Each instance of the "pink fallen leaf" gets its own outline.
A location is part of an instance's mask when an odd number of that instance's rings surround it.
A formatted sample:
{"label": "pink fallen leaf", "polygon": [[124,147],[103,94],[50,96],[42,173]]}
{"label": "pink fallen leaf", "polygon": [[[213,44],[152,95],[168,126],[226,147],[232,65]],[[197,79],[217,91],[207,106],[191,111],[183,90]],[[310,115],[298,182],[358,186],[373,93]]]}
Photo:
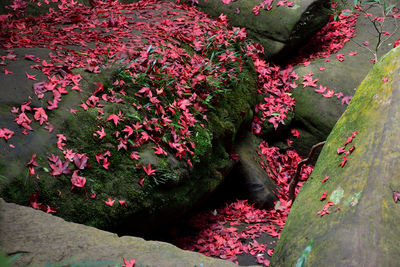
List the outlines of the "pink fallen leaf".
{"label": "pink fallen leaf", "polygon": [[167,152],[163,150],[160,146],[156,147],[151,147],[156,150],[155,151],[154,153],[158,155],[163,155],[161,154],[166,155],[167,155]]}
{"label": "pink fallen leaf", "polygon": [[400,199],[400,192],[395,190],[393,192],[393,199],[396,204]]}
{"label": "pink fallen leaf", "polygon": [[340,164],[339,162],[339,165],[342,169],[344,167],[347,161],[347,158],[344,156],[341,162]]}
{"label": "pink fallen leaf", "polygon": [[95,135],[97,134],[99,138],[100,139],[104,138],[106,135],[104,128],[105,127],[101,127],[101,129],[97,131],[95,131],[94,135]]}
{"label": "pink fallen leaf", "polygon": [[129,261],[124,258],[123,257],[124,263],[124,264],[120,266],[123,267],[134,267],[135,265],[135,260],[133,257],[132,260]]}
{"label": "pink fallen leaf", "polygon": [[328,202],[324,205],[323,209],[317,212],[317,214],[321,215],[319,216],[321,217],[326,214],[329,214],[329,210],[330,206],[334,205],[334,203],[330,201]]}
{"label": "pink fallen leaf", "polygon": [[84,186],[86,182],[86,178],[81,176],[78,176],[78,170],[75,170],[73,173],[71,180],[72,186],[73,184],[72,189],[75,186],[80,188],[84,187]]}
{"label": "pink fallen leaf", "polygon": [[156,171],[157,170],[152,170],[151,167],[150,163],[146,166],[142,166],[147,175],[154,175]]}
{"label": "pink fallen leaf", "polygon": [[329,178],[329,176],[325,176],[323,180],[320,181],[321,183],[325,183]]}
{"label": "pink fallen leaf", "polygon": [[293,129],[292,128],[291,133],[294,137],[299,138],[300,134],[298,130],[297,129]]}
{"label": "pink fallen leaf", "polygon": [[127,204],[125,200],[120,200],[118,201],[121,206],[123,206],[127,207]]}
{"label": "pink fallen leaf", "polygon": [[48,121],[48,117],[44,109],[42,108],[35,108],[33,109],[37,111],[35,112],[34,116],[34,119],[38,121],[39,121],[40,125],[44,124],[43,123]]}
{"label": "pink fallen leaf", "polygon": [[31,75],[26,72],[26,75],[27,79],[36,80],[38,80],[34,77],[37,75]]}
{"label": "pink fallen leaf", "polygon": [[344,59],[345,55],[343,54],[337,54],[336,57],[340,62],[344,61]]}
{"label": "pink fallen leaf", "polygon": [[37,168],[38,164],[35,162],[36,154],[33,154],[31,157],[30,161],[26,164],[29,166],[36,166]]}
{"label": "pink fallen leaf", "polygon": [[144,186],[144,182],[145,178],[143,177],[141,177],[138,182],[140,184],[138,185]]}
{"label": "pink fallen leaf", "polygon": [[5,75],[11,74],[14,72],[7,70],[9,69],[3,68],[4,70]]}
{"label": "pink fallen leaf", "polygon": [[352,98],[352,96],[344,96],[341,101],[341,102],[342,105],[347,104],[348,106]]}
{"label": "pink fallen leaf", "polygon": [[337,153],[340,154],[344,152],[345,152],[345,148],[347,147],[344,146],[342,147],[341,147],[337,149]]}
{"label": "pink fallen leaf", "polygon": [[110,114],[106,120],[108,121],[112,120],[114,123],[116,127],[121,119],[118,115],[114,114],[111,114],[111,116]]}
{"label": "pink fallen leaf", "polygon": [[383,77],[382,80],[383,82],[387,82],[389,78],[389,74],[386,75],[388,76]]}
{"label": "pink fallen leaf", "polygon": [[62,162],[58,157],[55,163],[56,164],[49,163],[49,165],[52,170],[50,173],[50,175],[56,176],[58,175],[65,174],[69,174],[73,171],[69,168],[68,169],[69,162],[68,160],[63,163]]}
{"label": "pink fallen leaf", "polygon": [[323,93],[323,97],[328,98],[330,98],[334,95],[335,91],[333,90],[329,90],[328,88],[328,90],[324,95]]}
{"label": "pink fallen leaf", "polygon": [[109,207],[113,206],[113,205],[115,201],[116,200],[111,200],[110,196],[107,201],[104,201],[106,205],[111,206]]}
{"label": "pink fallen leaf", "polygon": [[83,169],[87,166],[87,162],[89,158],[85,155],[87,154],[80,154],[76,153],[73,159],[74,163],[77,168],[82,170]]}
{"label": "pink fallen leaf", "polygon": [[327,87],[325,86],[320,85],[319,89],[315,89],[315,92],[322,94],[323,93],[327,90]]}
{"label": "pink fallen leaf", "polygon": [[46,205],[46,213],[56,213],[56,210],[52,208],[48,205]]}
{"label": "pink fallen leaf", "polygon": [[131,159],[139,160],[141,157],[139,153],[135,151],[133,151],[130,155]]}
{"label": "pink fallen leaf", "polygon": [[327,195],[327,192],[326,189],[320,198],[320,201],[322,201],[326,199]]}

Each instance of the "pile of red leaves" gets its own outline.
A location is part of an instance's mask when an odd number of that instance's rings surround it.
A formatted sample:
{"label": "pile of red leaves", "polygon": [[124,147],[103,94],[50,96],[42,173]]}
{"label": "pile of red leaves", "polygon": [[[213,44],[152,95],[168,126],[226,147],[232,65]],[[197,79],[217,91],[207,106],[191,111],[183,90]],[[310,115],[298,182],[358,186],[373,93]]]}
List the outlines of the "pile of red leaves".
{"label": "pile of red leaves", "polygon": [[[300,49],[299,55],[290,62],[290,65],[295,65],[302,64],[306,65],[310,64],[310,61],[319,58],[326,58],[340,50],[351,38],[355,37],[355,25],[359,14],[355,12],[351,12],[350,10],[342,10],[336,21],[331,16],[330,22],[315,34],[307,44]],[[332,3],[332,9],[336,9],[336,4]]]}
{"label": "pile of red leaves", "polygon": [[[254,256],[257,263],[269,266],[269,261],[265,255],[272,256],[274,247],[268,248],[266,244],[260,244],[255,239],[265,234],[279,238],[288,216],[291,207],[291,203],[288,199],[289,184],[296,172],[297,164],[301,159],[299,155],[293,150],[289,150],[284,153],[280,153],[279,149],[275,147],[269,147],[265,141],[260,144],[258,153],[261,159],[261,166],[266,172],[269,178],[273,180],[277,186],[278,190],[276,194],[278,198],[274,208],[266,210],[257,208],[245,201],[240,200],[225,206],[215,211],[211,211],[198,214],[191,219],[192,226],[200,230],[199,234],[194,237],[187,237],[176,240],[176,244],[182,248],[202,253],[209,256],[214,256],[233,261],[237,261],[237,255],[244,254],[249,254]],[[308,178],[312,171],[313,166],[304,166],[301,171],[300,181],[296,190],[296,195],[303,184]]]}

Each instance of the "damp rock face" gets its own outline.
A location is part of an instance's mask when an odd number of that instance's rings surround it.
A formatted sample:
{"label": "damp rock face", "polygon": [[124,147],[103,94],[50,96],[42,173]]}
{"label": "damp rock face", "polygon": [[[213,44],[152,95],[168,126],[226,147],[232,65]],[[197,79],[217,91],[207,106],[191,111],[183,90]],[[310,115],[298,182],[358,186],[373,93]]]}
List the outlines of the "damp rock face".
{"label": "damp rock face", "polygon": [[313,34],[328,22],[329,16],[323,9],[330,7],[330,2],[325,0],[294,0],[292,7],[282,6],[277,6],[277,3],[272,1],[270,7],[261,8],[258,15],[253,14],[253,8],[262,2],[255,0],[243,1],[245,0],[233,1],[226,5],[220,0],[198,0],[198,8],[204,12],[214,17],[218,17],[222,13],[228,17],[231,26],[238,27],[245,27],[248,34],[249,38],[260,44],[264,47],[264,54],[266,58],[281,61],[286,58],[297,49]]}
{"label": "damp rock face", "polygon": [[273,191],[276,191],[276,186],[273,181],[260,166],[260,162],[258,162],[259,156],[256,152],[261,141],[261,140],[249,132],[239,137],[238,141],[235,145],[235,151],[239,157],[239,161],[235,168],[237,173],[235,174],[240,176],[243,187],[241,190],[245,191],[246,196],[250,202],[256,203],[259,207],[266,208],[272,207],[277,199]]}
{"label": "damp rock face", "polygon": [[[272,266],[295,266],[302,254],[306,259],[307,266],[390,266],[397,265],[400,259],[397,246],[400,229],[398,225],[400,217],[399,203],[395,203],[392,190],[400,190],[398,180],[400,147],[398,141],[400,106],[400,48],[395,48],[383,57],[372,69],[358,88],[349,106],[336,124],[325,144],[312,174],[297,196],[272,259]],[[321,202],[320,198],[326,190],[327,198]],[[324,183],[319,182],[326,176],[330,178]],[[338,147],[345,151],[338,155]],[[345,156],[344,152],[353,152]],[[326,210],[330,214],[324,214]]]}
{"label": "damp rock face", "polygon": [[[306,156],[311,146],[325,140],[340,117],[346,109],[348,105],[344,98],[353,96],[357,88],[364,79],[374,64],[371,60],[375,57],[370,51],[374,51],[378,41],[376,32],[371,22],[365,16],[359,15],[355,27],[355,37],[344,45],[337,53],[333,54],[327,58],[322,58],[314,60],[307,66],[300,64],[294,67],[295,72],[299,75],[298,86],[293,92],[293,96],[296,100],[296,111],[292,122],[300,132],[300,138],[294,142],[295,149],[303,156]],[[395,31],[396,25],[395,21],[391,18],[385,19],[385,30],[392,34],[383,39],[387,39],[379,48],[377,52],[378,58],[387,53],[393,47],[394,41],[400,38],[400,33]],[[316,83],[316,87],[303,86],[303,76],[312,73],[313,80],[319,79]],[[335,94],[330,98],[323,97],[329,90],[333,90],[344,95],[339,100]],[[375,16],[379,16],[379,9],[372,8],[368,10]],[[315,92],[321,86],[326,87],[326,91],[323,94]],[[343,60],[339,60],[341,55],[343,56]]]}
{"label": "damp rock face", "polygon": [[123,258],[130,261],[134,258],[137,266],[202,266],[237,266],[233,263],[218,259],[207,257],[201,254],[182,250],[168,243],[153,241],[146,241],[142,238],[127,236],[119,237],[115,234],[79,224],[68,222],[58,217],[26,207],[6,202],[0,198],[0,251],[9,255],[20,253],[22,254],[13,262],[13,266],[44,266],[48,264],[57,264],[64,265],[71,264],[84,265],[89,263],[98,266],[113,266],[117,264],[123,264]]}

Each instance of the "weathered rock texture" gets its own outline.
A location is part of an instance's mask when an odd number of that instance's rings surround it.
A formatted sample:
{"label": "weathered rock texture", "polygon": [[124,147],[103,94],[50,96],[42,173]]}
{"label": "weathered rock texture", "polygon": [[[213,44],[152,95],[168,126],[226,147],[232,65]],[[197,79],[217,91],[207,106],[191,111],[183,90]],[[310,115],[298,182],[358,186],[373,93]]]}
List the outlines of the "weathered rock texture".
{"label": "weathered rock texture", "polygon": [[[328,22],[329,14],[323,11],[324,8],[329,8],[330,2],[325,0],[293,0],[293,7],[280,6],[276,7],[277,2],[272,2],[272,6],[271,10],[261,9],[259,15],[255,15],[252,10],[255,6],[259,5],[262,1],[252,0],[242,0],[234,1],[226,5],[220,0],[200,0],[197,7],[204,12],[212,16],[217,17],[222,13],[227,16],[230,21],[230,25],[237,27],[245,27],[250,38],[264,47],[264,54],[266,58],[281,61],[286,58],[312,35]],[[238,10],[241,13],[237,14]]]}
{"label": "weathered rock texture", "polygon": [[277,188],[273,180],[269,178],[265,171],[261,167],[259,161],[259,156],[256,152],[261,141],[261,140],[249,132],[240,137],[238,142],[235,146],[235,151],[239,156],[239,161],[235,171],[236,171],[235,175],[239,175],[243,183],[243,187],[241,190],[245,191],[249,201],[255,203],[259,206],[265,208],[273,207],[274,201],[278,199],[273,192]]}
{"label": "weathered rock texture", "polygon": [[[400,125],[400,48],[396,48],[384,56],[368,75],[358,88],[351,103],[330,134],[310,178],[301,190],[293,206],[272,259],[272,266],[294,266],[309,242],[313,239],[314,244],[307,260],[307,266],[396,266],[400,260],[398,245],[400,212],[399,205],[393,201],[393,190],[400,190],[398,180],[400,153],[400,144],[398,136]],[[353,153],[347,156],[347,161],[343,168],[337,166],[342,162],[343,154],[338,155],[337,148],[342,147],[355,130],[359,133],[346,148],[347,152],[353,144],[355,148]],[[317,213],[328,201],[336,203],[329,209],[330,213],[321,217]],[[328,198],[323,201],[318,200],[326,189]],[[329,180],[324,183],[319,182],[327,175]],[[390,79],[386,82],[381,80],[388,75]]]}
{"label": "weathered rock texture", "polygon": [[23,254],[13,262],[13,266],[44,266],[49,263],[62,265],[89,262],[96,266],[113,266],[117,264],[123,264],[123,257],[128,260],[136,259],[136,266],[201,266],[237,266],[233,263],[204,256],[201,254],[182,250],[168,243],[153,241],[146,241],[141,238],[127,236],[119,237],[115,234],[79,224],[67,222],[62,219],[31,208],[21,206],[11,203],[7,203],[0,198],[0,251],[10,255],[17,253]]}

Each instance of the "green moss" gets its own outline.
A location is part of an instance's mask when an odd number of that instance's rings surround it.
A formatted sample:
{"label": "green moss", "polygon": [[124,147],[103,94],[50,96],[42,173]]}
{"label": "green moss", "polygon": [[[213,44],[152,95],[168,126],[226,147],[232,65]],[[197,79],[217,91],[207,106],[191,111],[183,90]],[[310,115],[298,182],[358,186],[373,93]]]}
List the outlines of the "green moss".
{"label": "green moss", "polygon": [[[276,249],[271,264],[279,266],[293,266],[310,237],[315,239],[315,245],[306,263],[313,265],[325,265],[328,260],[330,265],[340,266],[368,264],[379,256],[379,265],[393,265],[395,250],[385,244],[391,240],[400,233],[398,229],[394,230],[393,226],[400,217],[400,213],[396,211],[389,185],[397,181],[398,164],[393,164],[393,159],[397,159],[400,155],[397,147],[393,146],[397,141],[397,132],[400,126],[396,119],[399,113],[398,102],[400,98],[398,91],[398,71],[400,50],[394,49],[377,63],[359,87],[348,108],[337,123],[329,136],[318,160],[315,168],[309,179],[301,190],[292,208]],[[339,211],[334,212],[334,207],[330,209],[331,214],[320,217],[315,213],[325,205],[318,199],[326,189],[329,198],[335,191],[340,193]],[[344,155],[338,155],[336,149],[343,146],[347,139],[355,131],[359,132],[350,144],[356,147],[355,151],[348,156],[346,165],[342,168],[338,166]],[[323,185],[319,182],[326,174],[330,177]],[[388,73],[390,78],[388,82],[381,81]],[[390,207],[394,208],[388,217],[386,212]],[[337,255],[332,262],[331,253]],[[360,246],[366,254],[360,254]],[[355,203],[356,198],[358,203],[351,205],[346,203]]]}

